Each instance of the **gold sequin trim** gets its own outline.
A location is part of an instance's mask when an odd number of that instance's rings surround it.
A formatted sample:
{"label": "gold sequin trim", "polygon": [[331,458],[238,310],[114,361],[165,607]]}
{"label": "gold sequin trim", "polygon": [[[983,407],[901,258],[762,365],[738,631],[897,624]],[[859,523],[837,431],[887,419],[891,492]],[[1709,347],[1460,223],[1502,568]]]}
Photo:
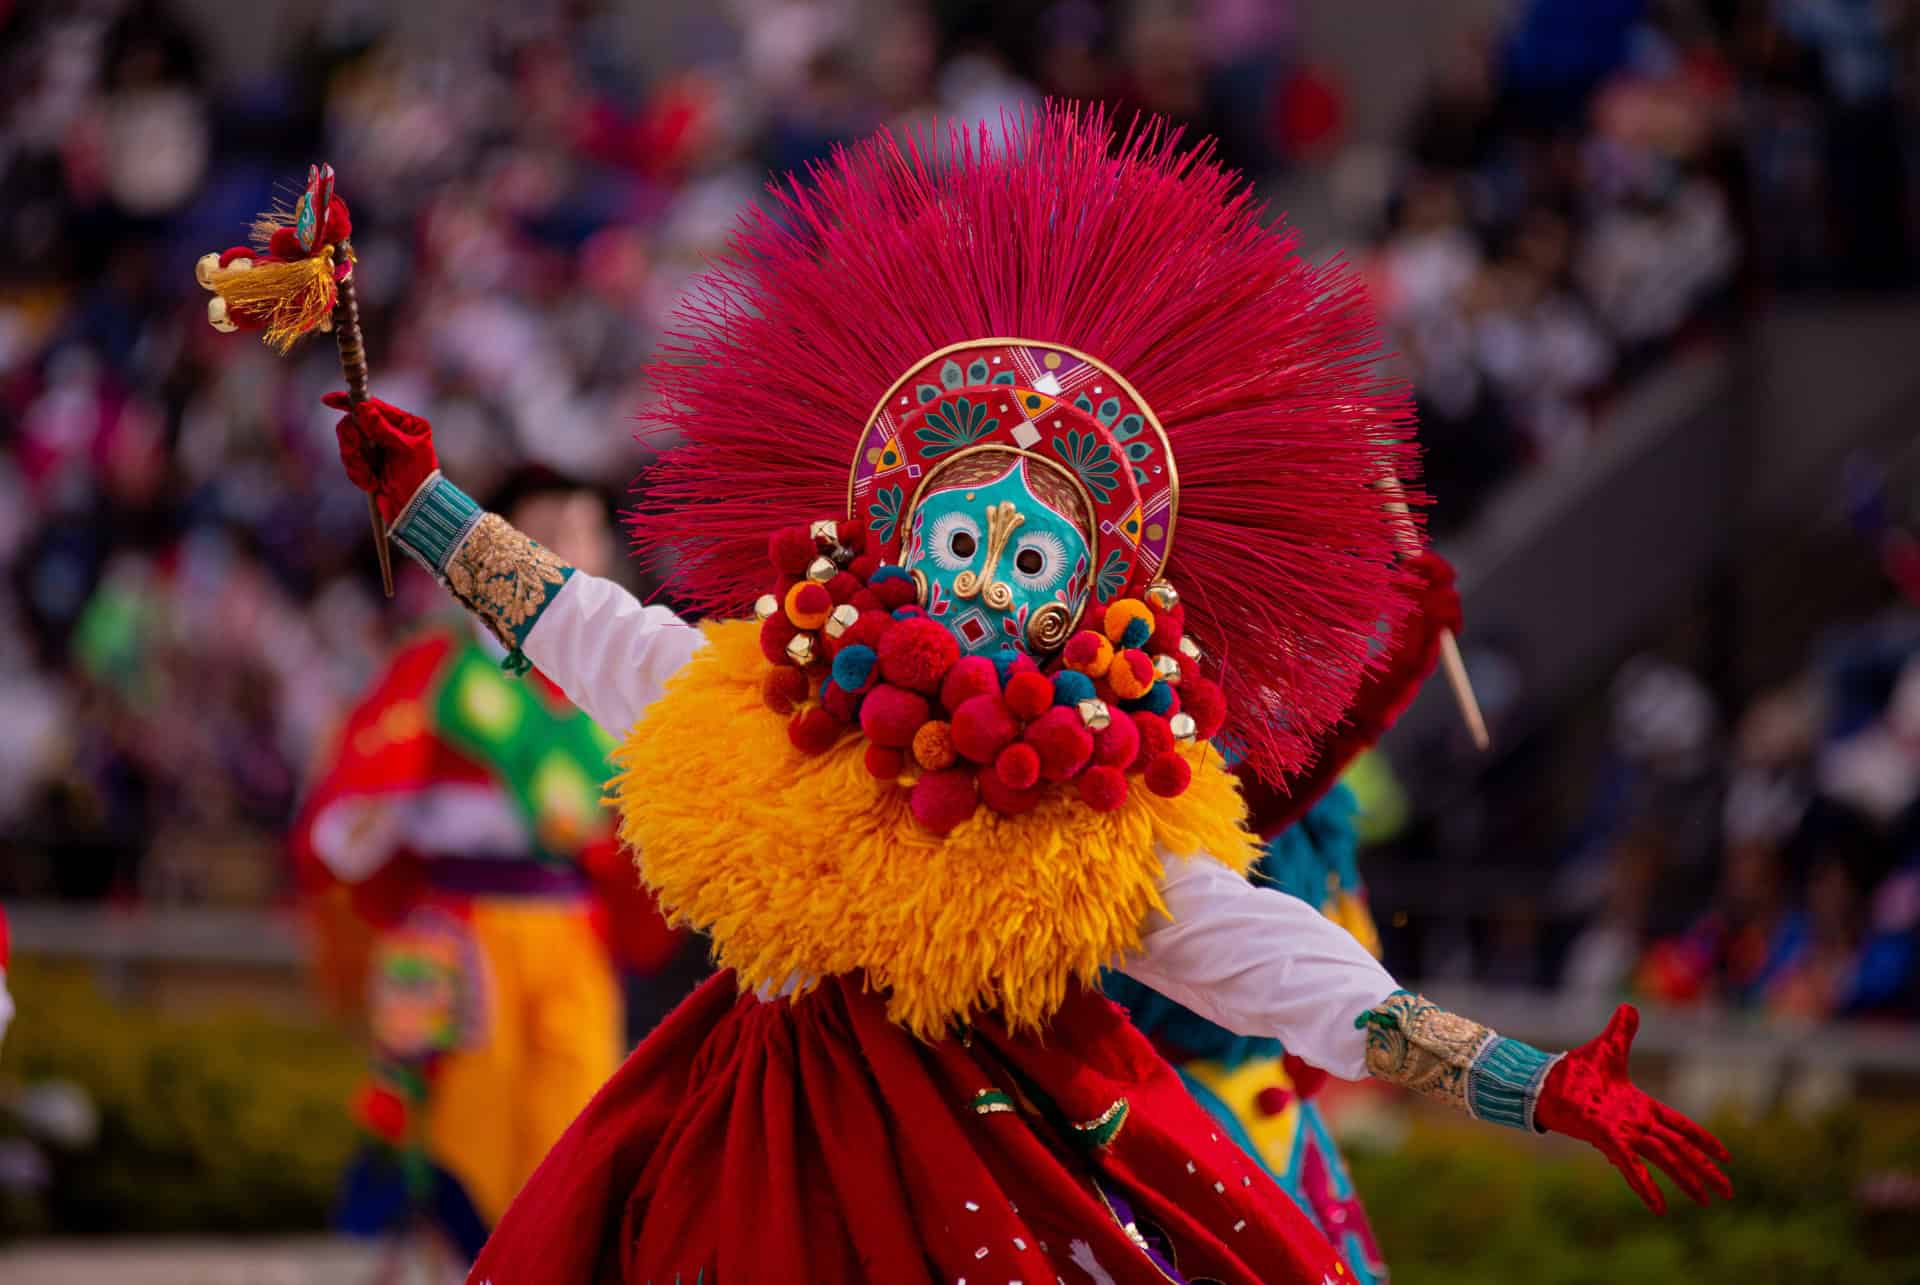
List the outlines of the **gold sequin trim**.
{"label": "gold sequin trim", "polygon": [[1097,1147],[1103,1147],[1111,1143],[1124,1125],[1129,1108],[1128,1100],[1120,1097],[1103,1112],[1092,1120],[1073,1123],[1072,1127],[1083,1143]]}
{"label": "gold sequin trim", "polygon": [[1403,992],[1391,996],[1362,1017],[1368,1028],[1366,1062],[1371,1075],[1466,1111],[1468,1078],[1474,1059],[1493,1033],[1483,1026],[1441,1008],[1421,996]]}
{"label": "gold sequin trim", "polygon": [[1014,1102],[1008,1094],[997,1090],[982,1090],[974,1095],[971,1105],[975,1113],[982,1115],[998,1113],[1011,1113],[1016,1110]]}
{"label": "gold sequin trim", "polygon": [[490,513],[482,516],[447,564],[445,575],[452,592],[510,649],[516,647],[525,628],[536,617],[553,590],[565,582],[563,561],[497,516]]}

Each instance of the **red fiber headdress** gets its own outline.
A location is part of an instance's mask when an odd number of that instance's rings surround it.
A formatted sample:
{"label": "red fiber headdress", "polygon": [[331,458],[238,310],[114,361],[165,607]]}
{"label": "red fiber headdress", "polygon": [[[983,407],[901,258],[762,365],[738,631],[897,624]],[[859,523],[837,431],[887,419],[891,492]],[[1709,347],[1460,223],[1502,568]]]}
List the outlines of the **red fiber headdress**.
{"label": "red fiber headdress", "polygon": [[[956,414],[925,420],[968,388],[1058,391],[1062,425],[1015,408],[994,431],[1054,464],[1095,445],[1114,457],[1117,473],[1089,464],[1117,495],[1102,498],[1094,574],[1124,553],[1121,579],[1095,590],[1101,603],[1164,578],[1178,585],[1189,635],[1222,667],[1231,718],[1226,730],[1259,775],[1274,782],[1311,760],[1315,739],[1337,722],[1410,604],[1413,580],[1399,558],[1419,542],[1417,519],[1391,502],[1422,499],[1405,484],[1416,464],[1407,391],[1378,372],[1378,335],[1357,278],[1343,266],[1307,263],[1292,232],[1267,228],[1242,180],[1156,122],[1115,137],[1106,112],[1056,105],[990,128],[878,135],[774,189],[774,208],[746,214],[725,255],[685,302],[654,379],[662,397],[647,430],[669,448],[643,478],[645,496],[628,521],[640,550],[698,608],[739,615],[765,587],[768,530],[845,512],[885,539],[882,471],[913,467],[914,443],[980,428]],[[1001,378],[993,357],[1020,367],[1014,380]]]}

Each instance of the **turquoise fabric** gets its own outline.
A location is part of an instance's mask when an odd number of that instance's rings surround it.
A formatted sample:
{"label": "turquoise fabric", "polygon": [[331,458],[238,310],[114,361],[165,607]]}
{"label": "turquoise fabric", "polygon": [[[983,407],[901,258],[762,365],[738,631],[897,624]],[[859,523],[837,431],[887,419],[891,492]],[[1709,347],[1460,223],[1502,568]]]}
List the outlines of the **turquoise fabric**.
{"label": "turquoise fabric", "polygon": [[393,540],[437,577],[443,577],[452,554],[484,513],[479,504],[458,487],[436,471],[420,489],[395,521],[391,533]]}
{"label": "turquoise fabric", "polygon": [[[982,484],[962,484],[935,490],[915,505],[904,566],[925,576],[927,584],[925,607],[929,615],[954,633],[965,653],[985,655],[1026,649],[1026,624],[1034,611],[1056,601],[1076,613],[1087,592],[1089,559],[1088,543],[1070,519],[1041,501],[1027,481],[1028,462],[1022,459],[1000,480]],[[991,509],[1010,503],[1020,519],[997,553],[993,546]],[[978,578],[980,584],[963,594],[955,586],[962,574]],[[991,601],[1003,587],[1008,600],[998,604]]]}

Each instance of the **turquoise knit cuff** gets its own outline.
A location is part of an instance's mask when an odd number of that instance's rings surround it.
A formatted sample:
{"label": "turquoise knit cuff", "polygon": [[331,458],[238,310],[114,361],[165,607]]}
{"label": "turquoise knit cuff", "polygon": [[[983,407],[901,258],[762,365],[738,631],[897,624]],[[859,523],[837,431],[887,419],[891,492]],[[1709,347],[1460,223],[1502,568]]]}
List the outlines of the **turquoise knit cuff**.
{"label": "turquoise knit cuff", "polygon": [[1518,1040],[1496,1036],[1486,1042],[1470,1066],[1467,1084],[1467,1107],[1475,1118],[1531,1132],[1535,1130],[1534,1109],[1548,1072],[1561,1055],[1547,1053]]}
{"label": "turquoise knit cuff", "polygon": [[390,528],[391,539],[438,578],[444,579],[449,560],[486,513],[477,502],[435,470],[421,485]]}

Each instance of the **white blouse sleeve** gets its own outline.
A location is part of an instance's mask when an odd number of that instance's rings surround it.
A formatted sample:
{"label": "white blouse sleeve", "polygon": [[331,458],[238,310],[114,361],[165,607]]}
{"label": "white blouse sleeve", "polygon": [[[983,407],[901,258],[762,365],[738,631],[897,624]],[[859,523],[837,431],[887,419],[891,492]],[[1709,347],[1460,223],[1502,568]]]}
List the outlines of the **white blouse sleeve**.
{"label": "white blouse sleeve", "polygon": [[1236,1034],[1280,1038],[1289,1052],[1330,1073],[1352,1080],[1366,1079],[1366,1035],[1354,1022],[1400,987],[1352,935],[1301,900],[1274,889],[1257,887],[1210,857],[1166,858],[1160,889],[1169,914],[1152,916],[1140,948],[1119,964],[1120,971]]}
{"label": "white blouse sleeve", "polygon": [[668,681],[704,643],[704,634],[663,606],[644,606],[615,582],[575,571],[542,611],[525,638],[523,649],[528,659],[563,690],[569,699],[611,735],[624,736],[648,705],[660,697]]}

